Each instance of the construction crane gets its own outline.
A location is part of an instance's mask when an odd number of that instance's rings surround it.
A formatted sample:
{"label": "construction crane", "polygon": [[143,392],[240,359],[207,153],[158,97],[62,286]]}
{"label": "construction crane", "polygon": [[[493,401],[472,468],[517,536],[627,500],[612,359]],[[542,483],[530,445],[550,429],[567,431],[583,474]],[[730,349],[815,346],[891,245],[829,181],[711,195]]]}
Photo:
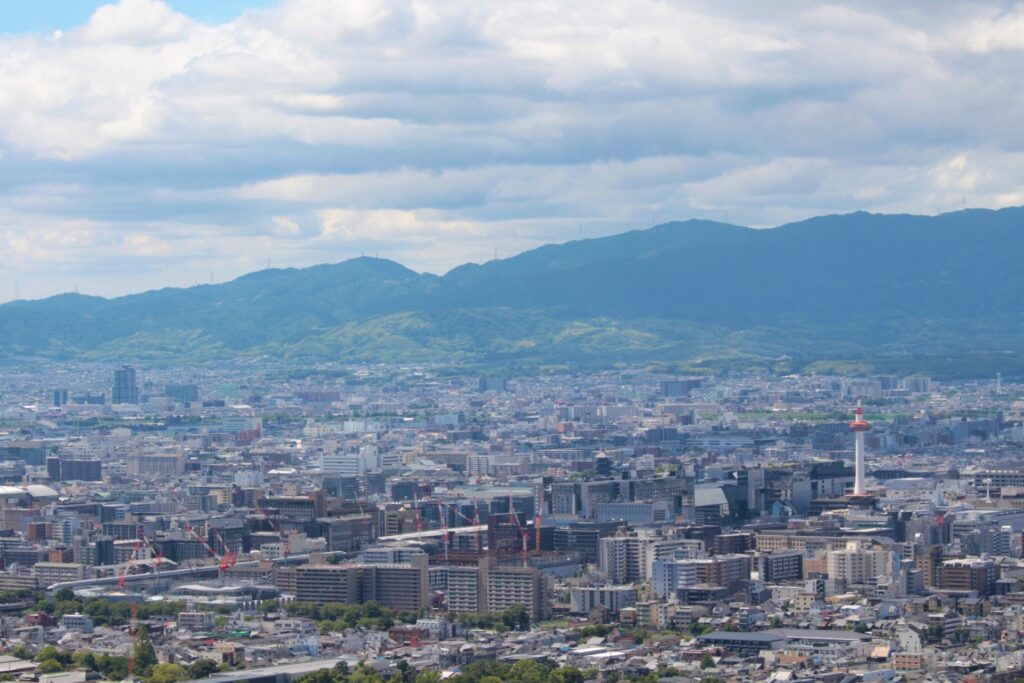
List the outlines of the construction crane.
{"label": "construction crane", "polygon": [[128,560],[124,565],[118,577],[118,584],[121,589],[125,589],[127,580],[126,579],[130,569],[131,564],[135,561],[143,541],[141,538],[136,541],[132,552]]}
{"label": "construction crane", "polygon": [[221,570],[229,568],[237,563],[237,552],[230,550],[223,536],[217,527],[212,527],[213,534],[219,542],[222,549]]}
{"label": "construction crane", "polygon": [[[222,572],[235,565],[237,558],[237,553],[229,552],[222,555],[215,550],[206,540],[201,537],[187,521],[183,521],[183,527],[188,534],[195,540],[213,557],[218,561],[219,570]],[[220,542],[224,543],[222,537]]]}
{"label": "construction crane", "polygon": [[156,576],[156,580],[157,590],[160,590],[160,574],[163,558],[162,549],[156,547],[151,540],[142,535],[141,539],[145,545],[147,545],[154,558],[154,569]]}

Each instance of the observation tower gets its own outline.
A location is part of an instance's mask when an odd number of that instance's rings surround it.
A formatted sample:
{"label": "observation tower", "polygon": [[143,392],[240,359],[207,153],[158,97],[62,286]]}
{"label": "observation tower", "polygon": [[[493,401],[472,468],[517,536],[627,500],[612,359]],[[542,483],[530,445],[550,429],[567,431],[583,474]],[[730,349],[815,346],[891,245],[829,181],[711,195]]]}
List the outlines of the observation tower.
{"label": "observation tower", "polygon": [[859,400],[855,412],[855,419],[849,425],[849,429],[854,433],[855,441],[855,478],[853,496],[868,496],[865,479],[865,458],[864,445],[865,433],[871,429],[871,424],[863,418],[863,410]]}

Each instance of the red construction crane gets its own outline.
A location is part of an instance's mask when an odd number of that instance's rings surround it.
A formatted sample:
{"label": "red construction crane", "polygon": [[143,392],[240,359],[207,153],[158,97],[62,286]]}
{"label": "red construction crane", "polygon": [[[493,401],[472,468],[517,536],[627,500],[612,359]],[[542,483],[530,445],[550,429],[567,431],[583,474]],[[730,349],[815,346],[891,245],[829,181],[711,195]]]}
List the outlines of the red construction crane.
{"label": "red construction crane", "polygon": [[220,562],[220,567],[222,572],[237,563],[237,552],[230,550],[222,534],[216,527],[212,527],[213,533],[220,543],[223,553]]}
{"label": "red construction crane", "polygon": [[125,564],[121,572],[118,577],[118,584],[121,589],[126,588],[126,578],[130,568],[130,566],[136,559],[143,540],[141,538],[136,541],[129,559]]}
{"label": "red construction crane", "polygon": [[[219,553],[204,539],[196,532],[187,521],[183,523],[183,528],[198,542],[202,545],[211,556],[218,560],[218,565],[221,572],[235,565],[237,558],[237,553],[232,552],[228,552],[223,555]],[[222,536],[220,540],[225,546]],[[214,535],[218,535],[216,531]]]}

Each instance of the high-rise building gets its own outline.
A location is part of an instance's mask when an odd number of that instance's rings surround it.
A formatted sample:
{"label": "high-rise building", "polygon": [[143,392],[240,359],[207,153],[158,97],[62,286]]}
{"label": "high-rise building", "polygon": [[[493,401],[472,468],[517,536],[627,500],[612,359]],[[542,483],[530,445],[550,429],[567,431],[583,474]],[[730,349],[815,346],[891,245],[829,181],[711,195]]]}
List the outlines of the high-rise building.
{"label": "high-rise building", "polygon": [[789,550],[762,554],[758,559],[758,568],[761,581],[772,582],[794,580],[802,578],[803,572],[803,553],[795,550]]}
{"label": "high-rise building", "polygon": [[61,407],[69,403],[69,393],[68,389],[53,389],[53,407]]}
{"label": "high-rise building", "polygon": [[95,553],[93,560],[96,565],[108,565],[115,564],[114,543],[114,539],[110,537],[98,537],[94,543]]}
{"label": "high-rise building", "polygon": [[352,552],[359,550],[373,542],[377,536],[377,528],[374,515],[368,514],[346,515],[325,518],[318,520],[321,535],[326,539],[328,550]]}
{"label": "high-rise building", "polygon": [[199,393],[198,386],[194,384],[167,384],[165,388],[164,396],[171,399],[177,403],[190,403],[199,401]]}
{"label": "high-rise building", "polygon": [[637,601],[637,589],[631,585],[616,585],[614,586],[593,586],[575,587],[570,589],[570,613],[577,614],[588,614],[596,607],[602,607],[611,615],[618,615],[621,609],[635,605]]}
{"label": "high-rise building", "polygon": [[127,457],[126,462],[127,473],[131,476],[148,476],[173,477],[183,475],[185,466],[185,457],[183,451],[174,451],[172,452],[148,453],[131,454]]}
{"label": "high-rise building", "polygon": [[375,601],[388,608],[415,611],[425,609],[429,603],[428,567],[427,555],[411,555],[408,563],[392,564],[372,564],[358,563],[334,565],[309,564],[298,566],[296,574],[296,595],[299,600],[322,603],[333,602],[348,604],[360,604],[370,601]]}
{"label": "high-rise building", "polygon": [[479,567],[469,566],[452,566],[447,568],[447,581],[446,592],[448,609],[451,614],[472,613],[477,613],[481,611],[481,604],[480,600],[483,590],[480,585],[480,572]]}
{"label": "high-rise building", "polygon": [[324,475],[335,476],[358,476],[366,472],[365,460],[357,453],[349,453],[348,452],[326,452],[321,455],[321,471]]}
{"label": "high-rise building", "polygon": [[481,392],[493,391],[500,392],[504,392],[508,390],[508,382],[507,378],[499,376],[484,376],[479,379],[478,390]]}
{"label": "high-rise building", "polygon": [[896,559],[892,551],[884,549],[869,549],[865,544],[858,541],[849,541],[846,549],[826,551],[826,567],[829,578],[843,580],[849,584],[856,585],[868,584],[874,581],[880,576],[891,576],[895,573],[896,565]]}
{"label": "high-rise building", "polygon": [[102,466],[100,461],[85,459],[70,459],[57,456],[49,456],[46,460],[47,470],[49,478],[54,481],[102,481]]}
{"label": "high-rise building", "polygon": [[698,558],[704,555],[704,547],[701,541],[693,539],[668,539],[646,533],[640,533],[601,538],[598,542],[598,569],[613,583],[635,583],[647,581],[652,575],[654,563],[658,560],[670,560],[676,558]]}
{"label": "high-rise building", "polygon": [[526,607],[532,621],[544,618],[547,612],[546,590],[547,586],[543,572],[532,567],[500,566],[494,558],[483,558],[474,566],[449,566],[432,568],[432,575],[438,580],[436,588],[446,592],[449,612],[453,614],[468,613],[490,614],[518,605]]}
{"label": "high-rise building", "polygon": [[993,594],[998,574],[996,567],[992,560],[967,558],[969,559],[957,559],[944,561],[941,566],[940,573],[941,588],[951,591],[960,591],[964,592],[975,591],[979,597],[984,598]]}
{"label": "high-rise building", "polygon": [[703,378],[684,378],[686,379],[666,380],[660,382],[660,392],[663,397],[673,398],[688,397],[694,389],[700,388],[703,384]]}
{"label": "high-rise building", "polygon": [[114,383],[112,393],[112,404],[138,404],[140,401],[136,370],[133,366],[123,366],[115,370],[114,377]]}
{"label": "high-rise building", "polygon": [[544,618],[546,611],[545,581],[543,571],[528,567],[517,567],[495,566],[491,557],[481,561],[481,585],[483,589],[480,601],[483,613],[494,613],[518,605],[525,605],[532,621]]}

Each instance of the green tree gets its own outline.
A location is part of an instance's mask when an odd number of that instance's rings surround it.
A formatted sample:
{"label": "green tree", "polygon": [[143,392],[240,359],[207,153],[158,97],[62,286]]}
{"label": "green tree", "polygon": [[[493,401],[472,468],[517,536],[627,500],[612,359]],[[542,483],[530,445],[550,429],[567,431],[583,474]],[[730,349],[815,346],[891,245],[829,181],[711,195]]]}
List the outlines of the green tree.
{"label": "green tree", "polygon": [[551,672],[548,677],[549,683],[583,683],[584,679],[583,672],[574,667],[561,667]]}
{"label": "green tree", "polygon": [[529,629],[530,617],[525,605],[517,604],[504,610],[502,610],[495,615],[498,621],[503,624],[510,630],[517,630],[524,631]]}
{"label": "green tree", "polygon": [[157,662],[155,649],[149,637],[148,632],[144,626],[140,626],[137,631],[135,645],[133,649],[133,653],[135,664],[135,671],[142,675],[148,675]]}
{"label": "green tree", "polygon": [[83,667],[94,671],[98,671],[96,657],[92,652],[86,649],[81,649],[72,654],[72,660],[76,666]]}
{"label": "green tree", "polygon": [[41,662],[48,660],[54,660],[63,667],[70,665],[72,661],[72,655],[58,649],[51,645],[47,645],[38,652],[36,656],[36,661]]}
{"label": "green tree", "polygon": [[336,673],[330,669],[320,669],[304,675],[298,679],[297,683],[337,683]]}
{"label": "green tree", "polygon": [[549,670],[537,662],[532,660],[522,660],[515,663],[510,670],[507,679],[508,683],[547,683]]}
{"label": "green tree", "polygon": [[189,679],[189,673],[184,667],[176,663],[160,663],[153,666],[151,673],[146,679],[147,683],[175,683]]}
{"label": "green tree", "polygon": [[71,614],[78,613],[82,607],[82,603],[75,600],[59,600],[55,603],[54,614],[55,618],[59,618],[66,614]]}
{"label": "green tree", "polygon": [[37,673],[47,674],[61,672],[64,668],[58,660],[50,659],[45,659],[40,661],[37,667]]}
{"label": "green tree", "polygon": [[401,683],[415,683],[416,672],[405,659],[401,659],[396,663],[395,667]]}
{"label": "green tree", "polygon": [[109,680],[122,680],[128,677],[128,661],[126,657],[101,654],[96,659],[96,670],[105,678]]}
{"label": "green tree", "polygon": [[62,588],[56,592],[55,597],[56,601],[70,601],[75,600],[75,594],[71,589],[67,588]]}
{"label": "green tree", "polygon": [[715,663],[714,659],[711,654],[705,653],[702,657],[700,662],[700,666],[702,670],[714,667]]}
{"label": "green tree", "polygon": [[349,683],[381,683],[380,677],[370,668],[364,662],[360,662],[348,678]]}
{"label": "green tree", "polygon": [[609,626],[601,624],[597,624],[593,625],[588,625],[581,628],[579,632],[582,638],[601,637],[605,636],[612,630]]}
{"label": "green tree", "polygon": [[197,679],[205,678],[220,670],[218,662],[208,658],[202,658],[197,660],[189,666],[188,670],[190,678]]}

